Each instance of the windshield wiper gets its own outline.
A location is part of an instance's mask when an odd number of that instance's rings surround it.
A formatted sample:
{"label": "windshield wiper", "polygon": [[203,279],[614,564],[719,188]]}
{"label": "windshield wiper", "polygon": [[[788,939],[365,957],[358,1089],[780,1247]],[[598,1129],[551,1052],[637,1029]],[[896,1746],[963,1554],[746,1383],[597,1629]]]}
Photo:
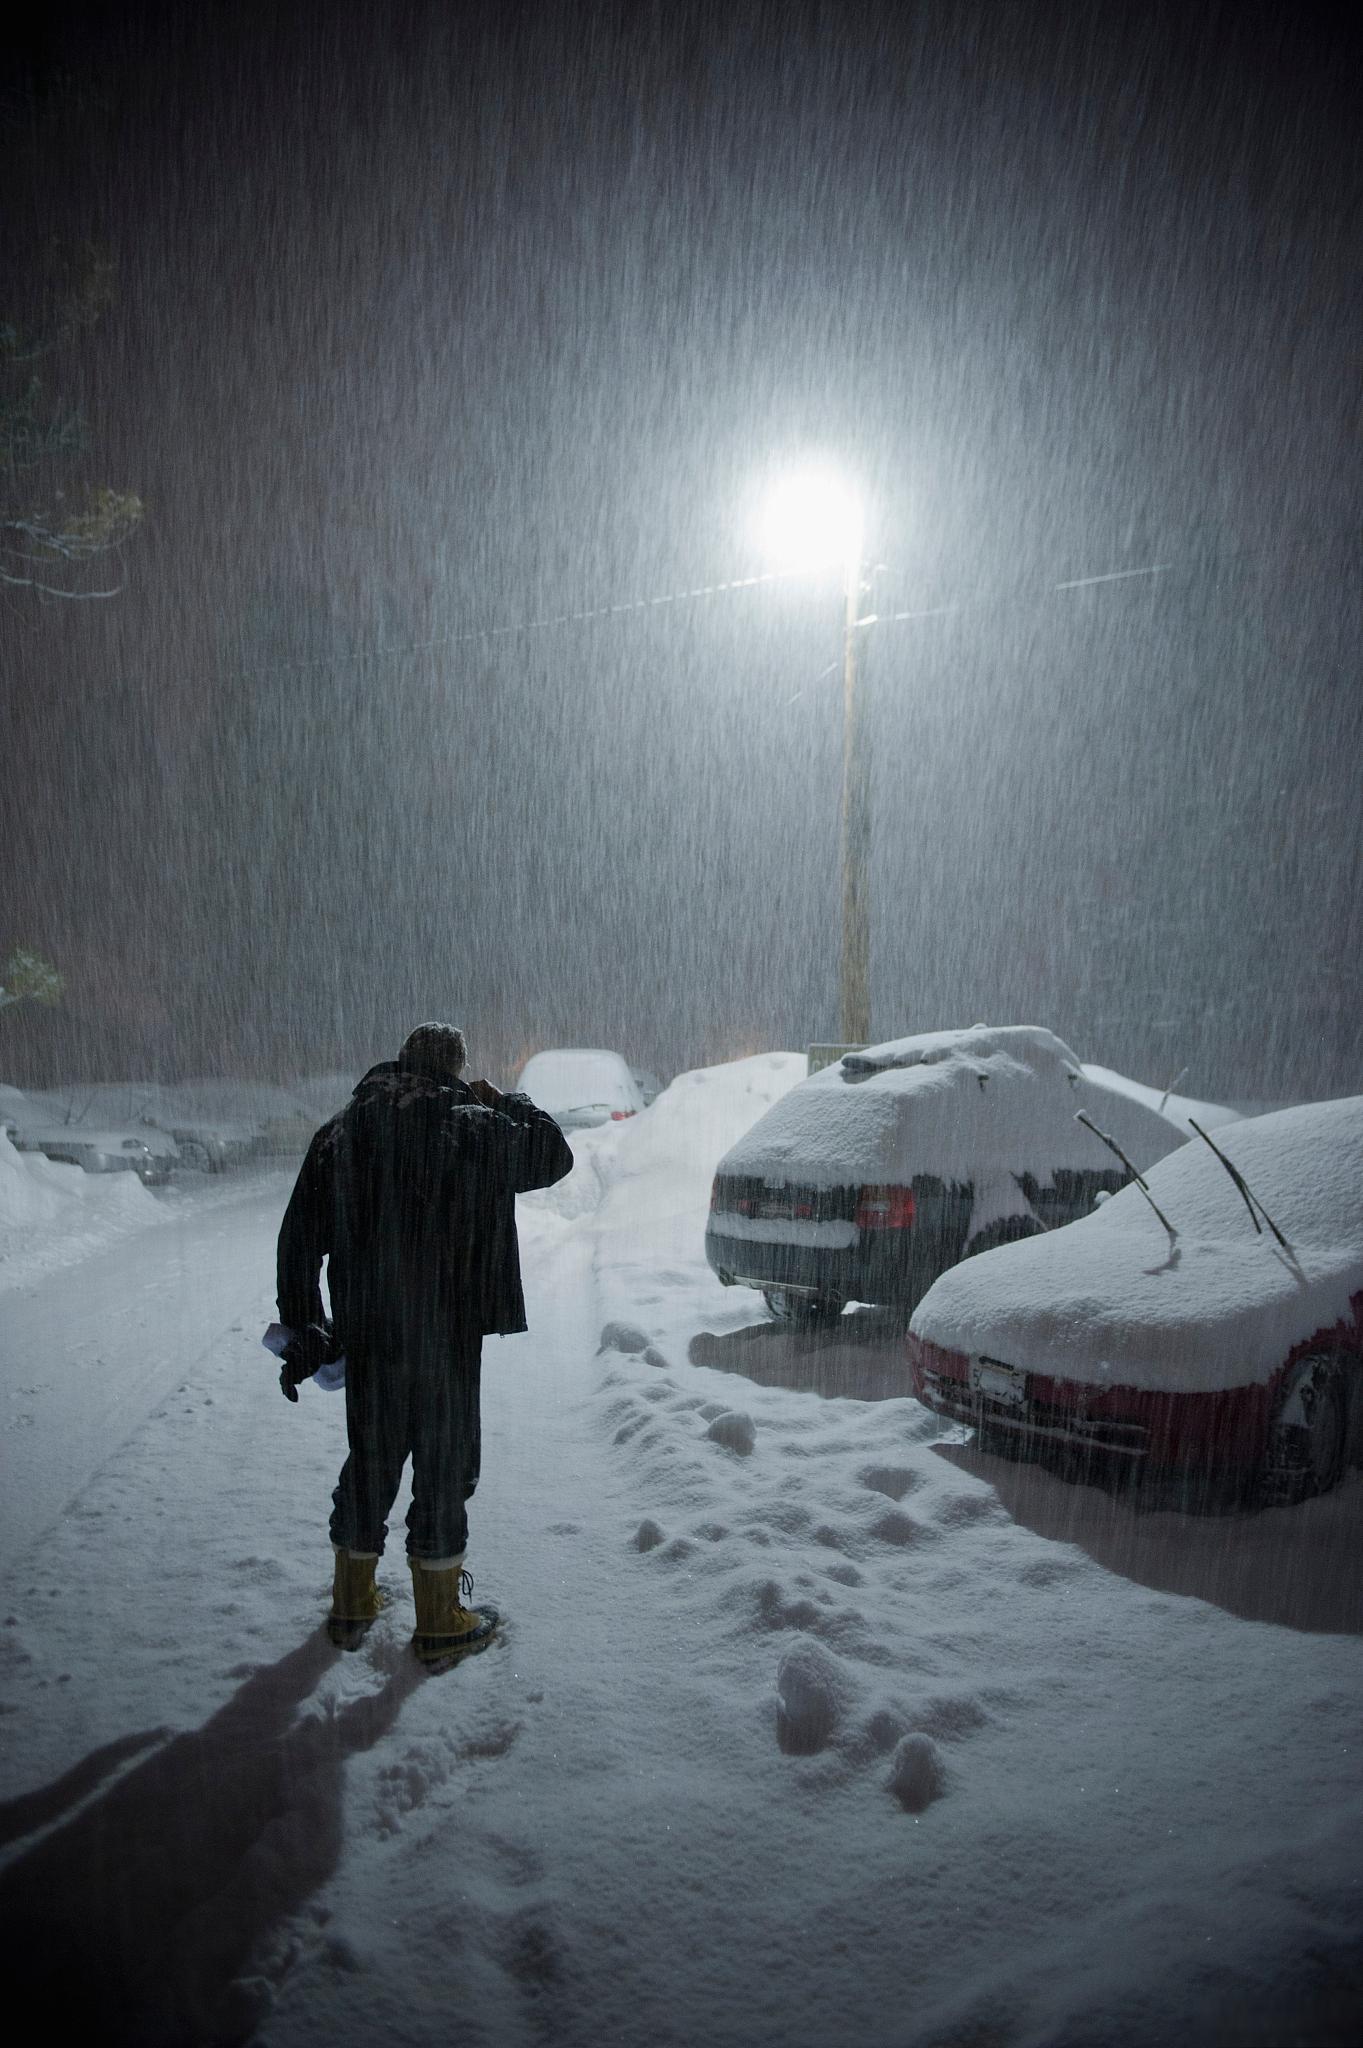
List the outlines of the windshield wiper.
{"label": "windshield wiper", "polygon": [[1170,1097],[1187,1075],[1190,1069],[1186,1064],[1169,1083],[1162,1093],[1158,1107],[1159,1113],[1163,1114]]}
{"label": "windshield wiper", "polygon": [[1084,1112],[1076,1112],[1076,1119],[1101,1140],[1119,1159],[1142,1192],[1172,1240],[1177,1240],[1177,1231],[1156,1203],[1143,1176],[1113,1138],[1105,1132]]}
{"label": "windshield wiper", "polygon": [[1189,1125],[1209,1147],[1232,1179],[1246,1205],[1257,1233],[1263,1234],[1259,1219],[1260,1214],[1283,1249],[1290,1252],[1290,1244],[1257,1197],[1253,1195],[1240,1171],[1193,1118],[1189,1117]]}

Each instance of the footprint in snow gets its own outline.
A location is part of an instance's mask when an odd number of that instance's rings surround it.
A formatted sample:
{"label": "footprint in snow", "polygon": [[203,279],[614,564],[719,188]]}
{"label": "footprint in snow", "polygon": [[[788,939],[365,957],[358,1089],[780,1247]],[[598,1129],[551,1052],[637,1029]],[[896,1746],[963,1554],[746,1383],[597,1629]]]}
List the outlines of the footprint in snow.
{"label": "footprint in snow", "polygon": [[886,1788],[896,1797],[907,1812],[918,1814],[945,1792],[945,1773],[936,1743],[926,1733],[917,1732],[904,1735],[894,1748]]}
{"label": "footprint in snow", "polygon": [[599,1341],[599,1351],[613,1350],[627,1354],[636,1354],[646,1351],[649,1345],[648,1335],[636,1326],[624,1322],[610,1321],[602,1328]]}
{"label": "footprint in snow", "polygon": [[755,1426],[750,1416],[740,1411],[723,1411],[711,1421],[706,1431],[706,1438],[741,1456],[750,1456],[755,1446]]}
{"label": "footprint in snow", "polygon": [[643,1554],[656,1548],[665,1541],[664,1532],[656,1521],[646,1517],[639,1525],[632,1540],[634,1548]]}
{"label": "footprint in snow", "polygon": [[790,1645],[779,1661],[777,1679],[777,1734],[780,1747],[786,1754],[811,1755],[825,1748],[844,1715],[851,1689],[845,1672],[838,1660],[819,1642],[807,1636]]}

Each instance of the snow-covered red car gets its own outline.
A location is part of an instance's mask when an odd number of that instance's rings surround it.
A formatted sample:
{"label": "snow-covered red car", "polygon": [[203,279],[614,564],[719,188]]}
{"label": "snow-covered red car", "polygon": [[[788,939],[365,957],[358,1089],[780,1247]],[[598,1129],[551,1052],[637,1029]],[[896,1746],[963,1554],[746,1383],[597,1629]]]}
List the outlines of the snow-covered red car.
{"label": "snow-covered red car", "polygon": [[1363,1096],[1301,1106],[1226,1125],[1172,1154],[1089,1216],[1052,1235],[1005,1247],[950,1270],[928,1291],[912,1318],[907,1344],[913,1390],[931,1409],[978,1428],[984,1440],[1040,1451],[1054,1447],[1138,1469],[1175,1468],[1230,1482],[1259,1502],[1290,1501],[1328,1490],[1363,1453]]}
{"label": "snow-covered red car", "polygon": [[810,1076],[775,1103],[718,1163],[706,1236],[706,1257],[722,1283],[757,1287],[778,1319],[808,1322],[839,1315],[847,1301],[912,1307],[945,1269],[992,1246],[1068,1224],[1130,1178],[1128,1168],[1076,1114],[1081,1110],[1117,1141],[1133,1166],[1142,1171],[1187,1140],[1190,1128],[1179,1114],[1160,1114],[1158,1093],[1105,1073],[1099,1079],[1056,1035],[1039,1026],[978,1026],[913,1035],[853,1053]]}

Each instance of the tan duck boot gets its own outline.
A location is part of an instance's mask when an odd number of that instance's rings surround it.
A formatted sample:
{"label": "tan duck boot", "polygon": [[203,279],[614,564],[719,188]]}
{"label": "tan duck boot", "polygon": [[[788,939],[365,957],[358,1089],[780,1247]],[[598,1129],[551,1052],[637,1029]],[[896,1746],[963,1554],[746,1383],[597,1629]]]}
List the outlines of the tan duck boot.
{"label": "tan duck boot", "polygon": [[376,1585],[377,1553],[359,1553],[336,1548],[332,1608],[327,1623],[328,1638],[338,1647],[349,1650],[357,1649],[385,1604],[385,1597]]}
{"label": "tan duck boot", "polygon": [[498,1610],[482,1602],[477,1608],[464,1605],[465,1596],[472,1596],[472,1578],[463,1568],[463,1554],[452,1558],[436,1560],[409,1558],[416,1611],[416,1630],[413,1637],[413,1651],[421,1662],[434,1669],[444,1669],[465,1652],[486,1644],[498,1624]]}

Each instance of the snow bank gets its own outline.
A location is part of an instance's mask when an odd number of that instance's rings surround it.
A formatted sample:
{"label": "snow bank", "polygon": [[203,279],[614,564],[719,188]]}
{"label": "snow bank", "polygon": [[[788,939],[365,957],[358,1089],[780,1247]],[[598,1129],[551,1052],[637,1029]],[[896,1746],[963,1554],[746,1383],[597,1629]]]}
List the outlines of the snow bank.
{"label": "snow bank", "polygon": [[610,1181],[614,1161],[625,1127],[617,1122],[564,1132],[574,1159],[573,1169],[564,1179],[547,1188],[517,1196],[518,1210],[551,1215],[569,1223],[596,1210]]}
{"label": "snow bank", "polygon": [[803,1053],[773,1052],[680,1074],[643,1114],[624,1125],[598,1215],[597,1275],[604,1303],[648,1307],[681,1282],[701,1318],[714,1328],[752,1319],[761,1306],[750,1289],[736,1291],[724,1289],[709,1271],[703,1251],[711,1184],[720,1159],[765,1113],[805,1079],[808,1064]]}
{"label": "snow bank", "polygon": [[51,1162],[38,1153],[19,1153],[0,1128],[0,1292],[87,1255],[118,1234],[158,1220],[164,1212],[132,1171],[90,1176],[79,1167]]}
{"label": "snow bank", "polygon": [[711,1184],[719,1157],[778,1100],[806,1076],[806,1055],[790,1052],[772,1052],[680,1074],[644,1111],[620,1123],[566,1133],[575,1158],[574,1171],[555,1187],[518,1198],[523,1207],[573,1219],[600,1210],[608,1231],[627,1222],[621,1237],[634,1248],[631,1263],[643,1269],[655,1254],[704,1269],[703,1239]]}
{"label": "snow bank", "polygon": [[930,1173],[963,1183],[987,1178],[1001,1167],[1038,1172],[1054,1167],[1111,1171],[1113,1156],[1075,1117],[1082,1109],[1123,1147],[1142,1171],[1180,1143],[1175,1125],[1129,1092],[1094,1080],[1062,1042],[1040,1027],[978,1028],[925,1034],[887,1043],[818,1073],[787,1095],[721,1162],[725,1172],[823,1186],[910,1182],[916,1173]]}
{"label": "snow bank", "polygon": [[950,1350],[989,1353],[1026,1370],[1095,1385],[1208,1392],[1268,1380],[1296,1343],[1350,1315],[1350,1296],[1363,1287],[1363,1097],[1299,1107],[1225,1125],[1216,1141],[1290,1241],[1285,1253],[1268,1231],[1257,1233],[1233,1181],[1208,1147],[1196,1139],[1149,1174],[1150,1191],[1177,1233],[1173,1243],[1138,1188],[1128,1187],[1090,1216],[1060,1231],[966,1261],[943,1275],[923,1298],[911,1322],[915,1333]]}

